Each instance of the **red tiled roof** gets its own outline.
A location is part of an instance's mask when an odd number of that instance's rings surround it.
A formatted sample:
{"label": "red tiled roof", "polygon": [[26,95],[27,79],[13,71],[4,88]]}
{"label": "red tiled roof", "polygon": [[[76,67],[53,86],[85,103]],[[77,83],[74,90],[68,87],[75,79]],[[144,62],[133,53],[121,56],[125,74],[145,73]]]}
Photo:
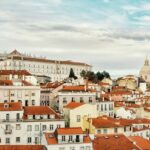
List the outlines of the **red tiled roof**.
{"label": "red tiled roof", "polygon": [[31,86],[33,85],[29,82],[24,80],[22,80],[22,84],[25,86]]}
{"label": "red tiled roof", "polygon": [[85,104],[86,103],[73,102],[71,102],[65,106],[64,107],[64,108],[73,109],[74,109],[81,106]]}
{"label": "red tiled roof", "polygon": [[64,82],[54,83],[49,82],[47,83],[41,84],[41,87],[44,88],[52,88],[53,89],[58,87],[62,85],[63,83]]}
{"label": "red tiled roof", "polygon": [[143,150],[150,150],[150,141],[139,136],[130,136],[129,139],[134,142],[135,142],[137,146],[141,148]]}
{"label": "red tiled roof", "polygon": [[[52,133],[45,133],[45,137],[48,145],[52,145],[55,144],[53,145],[58,144],[57,135],[58,134]],[[90,137],[88,136],[90,135],[84,135],[83,138],[83,143],[91,143],[92,141]],[[78,133],[73,133],[73,135],[76,134]],[[81,134],[83,134],[82,132]],[[68,134],[68,133],[67,132],[67,134]]]}
{"label": "red tiled roof", "polygon": [[63,89],[60,91],[85,91],[85,86],[84,85],[80,85],[78,86],[63,86]]}
{"label": "red tiled roof", "polygon": [[57,142],[58,144],[57,139],[54,133],[45,133],[45,137],[48,145],[55,144],[57,144]]}
{"label": "red tiled roof", "polygon": [[62,118],[51,108],[47,106],[27,106],[29,107],[24,107],[24,118],[25,118],[29,115],[51,115],[51,114],[55,115],[56,120],[57,119],[58,119]]}
{"label": "red tiled roof", "polygon": [[25,76],[32,75],[26,70],[0,70],[0,75],[12,75],[10,74],[15,75],[27,75]]}
{"label": "red tiled roof", "polygon": [[45,147],[42,145],[0,145],[0,150],[45,150]]}
{"label": "red tiled roof", "polygon": [[0,85],[3,86],[7,86],[5,85],[9,86],[12,86],[13,84],[12,80],[0,80]]}
{"label": "red tiled roof", "polygon": [[[0,111],[21,111],[22,109],[22,104],[19,102],[11,102],[9,103],[0,103]],[[8,106],[5,106],[6,105]]]}
{"label": "red tiled roof", "polygon": [[135,149],[136,150],[140,150],[137,146],[132,143],[134,142],[131,142],[128,138],[123,135],[99,135],[94,139],[93,144],[93,150],[131,150]]}
{"label": "red tiled roof", "polygon": [[102,86],[109,86],[109,83],[104,82],[100,82],[99,85]]}
{"label": "red tiled roof", "polygon": [[92,125],[96,128],[111,128],[115,127],[130,126],[132,124],[131,120],[125,119],[117,119],[106,116],[101,116],[103,117],[93,118],[92,119]]}
{"label": "red tiled roof", "polygon": [[75,134],[83,134],[82,128],[80,127],[73,127],[71,128],[59,128],[57,129],[57,133],[61,135],[66,134],[66,135]]}

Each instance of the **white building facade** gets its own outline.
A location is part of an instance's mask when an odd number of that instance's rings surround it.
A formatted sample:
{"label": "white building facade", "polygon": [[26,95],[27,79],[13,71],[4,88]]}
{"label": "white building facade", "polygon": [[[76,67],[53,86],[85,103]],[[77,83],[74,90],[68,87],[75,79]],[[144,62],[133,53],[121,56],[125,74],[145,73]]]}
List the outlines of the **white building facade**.
{"label": "white building facade", "polygon": [[68,77],[70,72],[71,67],[72,68],[76,76],[79,77],[82,70],[88,71],[91,70],[91,66],[87,64],[79,62],[67,61],[49,60],[45,58],[40,58],[28,56],[20,53],[16,50],[15,50],[9,54],[6,54],[4,58],[0,61],[0,69],[3,70],[26,70],[35,75],[43,75],[51,77],[51,80],[54,81],[60,81]]}

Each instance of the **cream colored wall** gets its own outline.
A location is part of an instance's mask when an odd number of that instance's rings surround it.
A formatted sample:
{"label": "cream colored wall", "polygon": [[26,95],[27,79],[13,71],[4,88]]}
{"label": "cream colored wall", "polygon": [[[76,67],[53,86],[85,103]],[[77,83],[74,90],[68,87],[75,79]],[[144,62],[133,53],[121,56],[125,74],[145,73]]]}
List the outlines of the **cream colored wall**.
{"label": "cream colored wall", "polygon": [[[83,118],[85,117],[89,117],[89,118],[93,117],[94,118],[98,117],[98,113],[96,107],[96,105],[86,104],[83,105],[75,109],[70,110],[70,127],[80,127],[84,130],[85,130]],[[79,122],[77,122],[77,115],[80,115],[81,117],[81,121]]]}

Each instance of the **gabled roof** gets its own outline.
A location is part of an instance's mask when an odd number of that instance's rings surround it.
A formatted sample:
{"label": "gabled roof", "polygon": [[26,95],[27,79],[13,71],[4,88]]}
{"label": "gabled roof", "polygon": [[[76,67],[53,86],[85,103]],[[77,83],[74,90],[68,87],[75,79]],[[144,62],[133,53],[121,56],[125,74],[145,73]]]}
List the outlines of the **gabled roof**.
{"label": "gabled roof", "polygon": [[74,109],[81,106],[85,104],[86,103],[73,102],[71,102],[65,106],[64,107],[64,108],[73,109]]}
{"label": "gabled roof", "polygon": [[132,149],[137,150],[141,150],[135,145],[134,144],[134,143],[129,140],[126,136],[121,134],[122,135],[100,135],[96,136],[96,137],[93,142],[93,150],[134,150]]}
{"label": "gabled roof", "polygon": [[[11,103],[7,102],[9,103],[0,103],[0,111],[19,111],[24,110],[22,108],[22,104],[19,102],[9,102]],[[7,108],[6,106],[7,104]]]}
{"label": "gabled roof", "polygon": [[24,118],[26,119],[28,115],[55,115],[56,120],[57,119],[58,119],[62,118],[51,108],[47,106],[27,106],[29,107],[24,107]]}
{"label": "gabled roof", "polygon": [[8,54],[11,55],[17,55],[21,56],[22,54],[15,49],[16,50],[14,50],[10,53]]}
{"label": "gabled roof", "polygon": [[69,128],[59,128],[56,130],[57,134],[64,135],[68,135],[73,134],[77,135],[75,134],[83,134],[82,128],[80,127],[73,127]]}

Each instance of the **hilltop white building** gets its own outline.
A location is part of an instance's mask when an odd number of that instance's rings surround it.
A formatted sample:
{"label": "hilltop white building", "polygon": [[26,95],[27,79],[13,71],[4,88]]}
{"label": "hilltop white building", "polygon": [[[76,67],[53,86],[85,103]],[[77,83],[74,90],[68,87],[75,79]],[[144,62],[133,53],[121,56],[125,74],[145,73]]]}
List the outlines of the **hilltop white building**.
{"label": "hilltop white building", "polygon": [[0,69],[3,70],[26,70],[30,72],[32,74],[39,76],[47,76],[51,77],[51,80],[54,81],[60,81],[68,77],[70,72],[71,67],[72,68],[76,76],[79,77],[82,70],[89,71],[87,70],[91,70],[91,66],[87,64],[79,62],[68,61],[50,60],[49,60],[45,58],[39,58],[25,55],[20,53],[16,50],[15,50],[9,54],[4,55],[6,56],[1,57],[0,65]]}

